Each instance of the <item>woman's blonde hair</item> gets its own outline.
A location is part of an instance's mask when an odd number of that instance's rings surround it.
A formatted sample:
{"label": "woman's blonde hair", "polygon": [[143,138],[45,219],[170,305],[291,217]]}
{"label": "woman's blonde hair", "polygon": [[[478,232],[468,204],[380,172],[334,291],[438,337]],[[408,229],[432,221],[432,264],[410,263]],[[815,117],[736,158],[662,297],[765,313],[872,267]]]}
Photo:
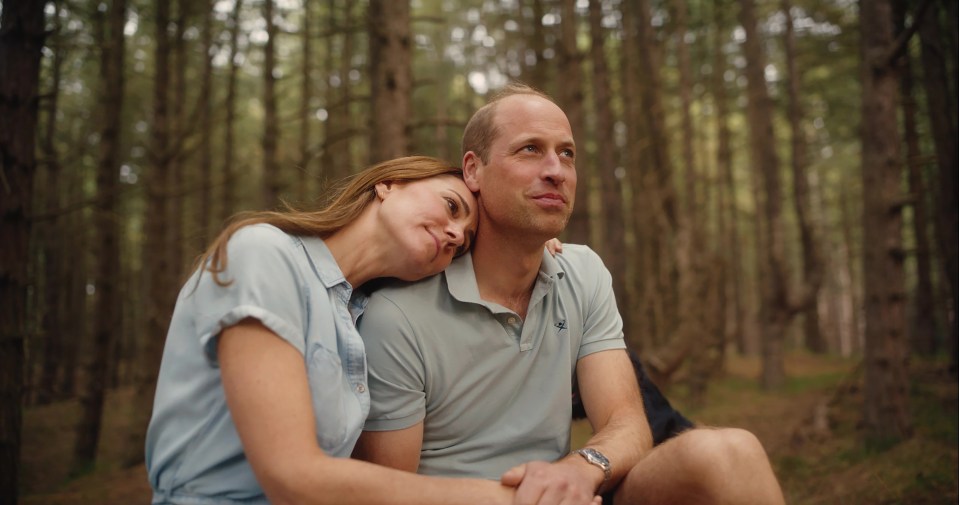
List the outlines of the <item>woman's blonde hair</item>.
{"label": "woman's blonde hair", "polygon": [[243,212],[236,214],[205,251],[197,260],[194,270],[200,266],[210,272],[215,282],[222,286],[228,285],[233,281],[225,281],[219,277],[228,268],[227,243],[234,233],[243,227],[255,224],[270,224],[291,235],[327,237],[354,221],[375,198],[375,185],[381,182],[410,182],[448,174],[462,179],[462,171],[443,160],[424,156],[409,156],[381,162],[341,181],[328,195],[325,206],[315,211],[300,211],[289,207],[284,211]]}

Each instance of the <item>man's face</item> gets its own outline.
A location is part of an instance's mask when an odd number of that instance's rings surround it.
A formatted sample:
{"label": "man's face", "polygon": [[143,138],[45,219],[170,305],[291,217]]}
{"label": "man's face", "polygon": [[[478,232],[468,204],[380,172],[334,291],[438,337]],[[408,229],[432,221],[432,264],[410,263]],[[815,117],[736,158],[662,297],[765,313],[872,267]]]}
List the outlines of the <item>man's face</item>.
{"label": "man's face", "polygon": [[575,147],[569,122],[562,110],[550,101],[534,95],[514,95],[503,99],[497,104],[493,121],[496,126],[497,134],[490,148],[488,163],[484,163],[472,152],[463,157],[469,189],[479,192],[481,209],[484,217],[483,226],[493,226],[502,231],[520,232],[531,237],[547,239],[559,235],[565,227],[573,208],[577,180],[575,168]]}

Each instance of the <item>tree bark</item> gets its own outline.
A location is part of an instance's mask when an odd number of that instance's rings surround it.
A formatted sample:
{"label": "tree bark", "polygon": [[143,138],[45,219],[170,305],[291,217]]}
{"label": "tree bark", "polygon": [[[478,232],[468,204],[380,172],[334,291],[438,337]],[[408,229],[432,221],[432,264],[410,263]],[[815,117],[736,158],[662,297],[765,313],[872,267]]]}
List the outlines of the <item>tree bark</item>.
{"label": "tree bark", "polygon": [[[912,318],[909,326],[912,349],[924,355],[932,355],[936,350],[936,317],[932,279],[930,247],[928,234],[929,222],[927,204],[929,200],[922,173],[921,154],[917,124],[918,107],[914,95],[914,84],[910,51],[906,50],[901,60],[900,90],[902,98],[903,129],[905,138],[907,174],[909,191],[913,199],[912,229],[915,240],[916,280],[915,292],[912,300]],[[907,1],[897,0],[894,5],[896,30],[901,33],[906,23]]]}
{"label": "tree bark", "polygon": [[647,141],[643,126],[642,111],[639,97],[641,93],[638,60],[638,51],[635,6],[628,2],[622,5],[622,47],[620,58],[624,120],[627,126],[624,165],[633,168],[627,172],[628,199],[624,203],[624,223],[627,228],[627,244],[626,255],[631,259],[627,264],[629,307],[619,307],[625,326],[632,329],[625,334],[628,347],[640,353],[645,349],[652,348],[655,331],[651,314],[651,297],[644,296],[647,286],[655,286],[655,275],[649,275],[649,259],[651,255],[645,237],[649,235],[649,221],[639,217],[648,215],[640,167],[644,166],[644,145]]}
{"label": "tree bark", "polygon": [[718,190],[721,197],[720,214],[723,218],[721,237],[725,254],[724,263],[728,278],[733,317],[730,333],[740,355],[744,355],[748,351],[744,334],[744,312],[742,296],[742,257],[738,207],[735,198],[735,183],[733,175],[733,159],[731,133],[729,125],[729,102],[725,75],[728,65],[723,47],[728,38],[728,24],[725,13],[728,3],[717,0],[714,11],[715,37],[713,44],[713,80],[712,85],[716,110],[717,168],[721,182]]}
{"label": "tree bark", "polygon": [[[597,152],[597,161],[596,165],[601,185],[603,206],[602,222],[605,231],[601,249],[604,260],[612,275],[614,292],[618,307],[626,311],[630,306],[626,285],[625,252],[626,248],[621,185],[627,176],[626,169],[617,163],[616,154],[617,150],[610,148],[599,148]],[[593,99],[596,118],[595,139],[611,139],[615,137],[613,125],[612,96],[610,70],[606,60],[606,31],[602,26],[602,6],[600,0],[590,0],[589,5],[589,15],[591,42],[591,59],[593,66]],[[624,318],[624,332],[628,334],[633,329],[625,325],[628,321]],[[588,202],[584,199],[579,201],[579,205],[585,207]],[[581,143],[585,144],[585,139],[580,139]]]}
{"label": "tree bark", "polygon": [[307,201],[311,192],[310,166],[313,157],[310,149],[311,126],[310,110],[312,110],[313,86],[312,72],[313,68],[313,44],[311,27],[314,21],[313,10],[313,0],[303,0],[303,21],[300,28],[302,58],[299,118],[300,125],[298,174],[297,199],[301,202]]}
{"label": "tree bark", "polygon": [[203,72],[198,106],[201,111],[200,118],[200,149],[199,163],[201,192],[199,196],[199,207],[195,221],[199,223],[200,231],[196,234],[200,239],[192,241],[194,250],[201,250],[213,237],[213,181],[213,89],[212,91],[214,38],[213,29],[214,5],[213,0],[204,0],[202,4],[203,19],[202,23],[201,42],[203,53]]}
{"label": "tree bark", "polygon": [[408,0],[395,1],[371,0],[369,7],[369,36],[371,85],[370,164],[406,155],[409,148],[409,137],[410,105],[412,86],[412,55],[410,25],[410,4]]}
{"label": "tree bark", "polygon": [[274,19],[274,0],[263,0],[263,13],[266,24],[267,39],[264,45],[263,92],[264,114],[264,126],[262,142],[263,156],[263,175],[264,179],[263,190],[263,207],[271,210],[279,207],[283,181],[277,157],[277,147],[279,139],[276,87],[276,51],[275,46],[278,33]]}
{"label": "tree bark", "polygon": [[113,0],[105,13],[98,14],[99,38],[101,43],[100,66],[101,83],[100,96],[100,110],[101,120],[99,154],[97,173],[97,201],[94,212],[97,272],[95,284],[95,305],[93,346],[84,363],[84,377],[86,381],[80,396],[81,416],[77,425],[73,456],[73,473],[78,474],[89,470],[95,463],[110,367],[110,354],[120,328],[120,230],[118,198],[121,131],[124,85],[123,75],[125,44],[124,27],[126,20],[126,0]]}
{"label": "tree bark", "polygon": [[231,15],[229,51],[229,70],[227,78],[227,88],[224,106],[225,111],[222,176],[221,184],[222,194],[220,222],[225,222],[237,209],[236,169],[234,159],[235,144],[237,85],[239,69],[239,48],[240,16],[243,6],[243,0],[236,0]]}
{"label": "tree bark", "polygon": [[786,16],[784,43],[787,66],[789,103],[788,108],[788,117],[791,134],[791,169],[793,181],[793,199],[800,233],[802,265],[802,288],[798,308],[804,316],[804,334],[806,348],[815,353],[821,354],[827,351],[827,344],[820,327],[817,299],[823,278],[823,269],[818,234],[813,222],[812,207],[810,199],[808,149],[803,124],[801,73],[798,67],[792,13],[792,1],[783,0],[782,6]]}
{"label": "tree bark", "polygon": [[62,371],[63,345],[66,336],[63,330],[65,293],[63,287],[64,271],[60,268],[65,249],[59,238],[65,229],[63,216],[55,215],[55,211],[60,207],[62,199],[62,169],[56,144],[57,119],[65,48],[61,34],[60,5],[57,1],[53,6],[54,29],[49,46],[52,52],[51,81],[46,102],[45,120],[40,145],[45,169],[46,181],[42,194],[44,199],[42,208],[53,215],[47,220],[38,224],[43,249],[43,277],[37,281],[42,288],[43,313],[41,322],[40,337],[44,343],[37,399],[38,404],[46,404],[61,398],[58,379]]}
{"label": "tree bark", "polygon": [[743,47],[746,60],[747,90],[748,95],[747,110],[751,162],[761,177],[764,196],[762,208],[763,218],[759,235],[764,239],[759,255],[761,277],[760,284],[760,320],[763,363],[761,383],[768,389],[780,386],[785,380],[783,345],[786,327],[791,317],[787,288],[787,278],[783,231],[782,204],[783,197],[779,159],[776,149],[776,140],[773,128],[773,105],[768,92],[764,72],[766,66],[758,31],[753,0],[741,0],[740,18],[746,37]]}
{"label": "tree bark", "polygon": [[[559,49],[558,54],[559,62],[558,73],[564,76],[559,84],[558,93],[558,101],[569,119],[574,139],[580,143],[581,153],[585,153],[585,135],[584,126],[585,122],[582,60],[584,55],[577,48],[578,22],[575,13],[575,0],[561,0],[561,15]],[[585,163],[578,163],[578,184],[573,212],[565,232],[565,241],[572,243],[589,243],[591,226],[588,201],[590,174]]]}
{"label": "tree bark", "polygon": [[920,21],[921,55],[928,109],[933,137],[938,169],[937,180],[938,192],[936,202],[936,232],[940,258],[946,275],[952,301],[949,335],[952,347],[953,369],[956,365],[957,341],[959,335],[959,276],[959,209],[956,202],[959,197],[959,156],[956,125],[956,103],[950,89],[946,60],[948,41],[942,34],[939,15],[940,11],[938,1],[932,7]]}
{"label": "tree bark", "polygon": [[861,3],[860,20],[863,67],[862,119],[862,130],[863,224],[863,265],[865,316],[865,373],[864,416],[868,437],[896,440],[909,436],[912,430],[908,393],[909,383],[907,371],[908,345],[905,333],[905,298],[902,237],[902,206],[900,144],[897,119],[899,74],[897,66],[884,64],[882,57],[894,41],[891,0],[874,0]]}
{"label": "tree bark", "polygon": [[176,294],[173,282],[177,279],[169,251],[178,249],[171,241],[171,222],[175,217],[170,206],[172,149],[170,135],[169,79],[170,69],[170,38],[167,28],[170,22],[170,3],[165,0],[155,0],[155,29],[153,107],[151,155],[151,165],[146,172],[145,186],[147,201],[143,259],[148,278],[146,284],[146,335],[141,341],[134,387],[134,399],[130,411],[131,425],[124,460],[125,465],[133,466],[142,462],[146,431],[152,412],[153,399],[162,351]]}
{"label": "tree bark", "polygon": [[35,154],[40,62],[45,37],[44,16],[45,0],[24,0],[5,4],[0,17],[0,78],[0,133],[0,160],[3,177],[0,183],[0,234],[6,244],[0,250],[0,330],[0,503],[16,504],[18,500],[19,468],[21,438],[24,359],[24,337],[26,333],[26,318],[28,247],[31,225],[28,214],[31,208],[32,185],[36,166]]}
{"label": "tree bark", "polygon": [[523,61],[526,67],[524,72],[530,85],[545,91],[550,83],[549,72],[550,67],[545,57],[546,46],[546,34],[542,22],[544,13],[543,0],[529,0],[532,17],[529,23],[530,31],[528,35],[528,40],[534,55],[531,63],[528,59]]}

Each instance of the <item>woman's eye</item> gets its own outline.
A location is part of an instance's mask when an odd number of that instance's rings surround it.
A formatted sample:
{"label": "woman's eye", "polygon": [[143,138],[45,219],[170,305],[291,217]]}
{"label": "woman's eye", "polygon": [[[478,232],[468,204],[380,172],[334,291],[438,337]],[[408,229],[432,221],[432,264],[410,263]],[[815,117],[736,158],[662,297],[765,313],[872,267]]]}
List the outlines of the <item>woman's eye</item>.
{"label": "woman's eye", "polygon": [[454,217],[458,214],[459,206],[452,198],[446,198],[447,204],[449,209],[453,215]]}

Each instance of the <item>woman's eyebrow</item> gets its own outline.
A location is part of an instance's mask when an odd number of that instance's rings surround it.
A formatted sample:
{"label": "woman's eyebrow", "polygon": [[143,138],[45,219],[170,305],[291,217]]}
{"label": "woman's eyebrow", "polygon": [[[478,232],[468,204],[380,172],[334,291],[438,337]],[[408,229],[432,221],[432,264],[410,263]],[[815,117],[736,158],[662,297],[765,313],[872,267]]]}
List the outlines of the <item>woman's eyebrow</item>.
{"label": "woman's eyebrow", "polygon": [[457,196],[465,210],[465,212],[467,216],[471,215],[471,209],[469,205],[460,193],[455,190],[449,190],[454,193]]}

